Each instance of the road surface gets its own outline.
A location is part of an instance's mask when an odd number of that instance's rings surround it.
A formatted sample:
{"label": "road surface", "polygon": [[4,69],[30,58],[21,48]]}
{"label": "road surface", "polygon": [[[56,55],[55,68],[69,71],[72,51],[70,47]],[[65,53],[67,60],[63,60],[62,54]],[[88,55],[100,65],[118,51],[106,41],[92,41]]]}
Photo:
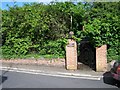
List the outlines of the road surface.
{"label": "road surface", "polygon": [[2,80],[4,80],[0,83],[2,86],[2,88],[117,88],[116,86],[107,84],[104,83],[102,77],[101,80],[94,80],[86,79],[82,78],[84,79],[77,78],[67,77],[51,76],[39,74],[25,73],[18,72],[6,71],[2,71]]}

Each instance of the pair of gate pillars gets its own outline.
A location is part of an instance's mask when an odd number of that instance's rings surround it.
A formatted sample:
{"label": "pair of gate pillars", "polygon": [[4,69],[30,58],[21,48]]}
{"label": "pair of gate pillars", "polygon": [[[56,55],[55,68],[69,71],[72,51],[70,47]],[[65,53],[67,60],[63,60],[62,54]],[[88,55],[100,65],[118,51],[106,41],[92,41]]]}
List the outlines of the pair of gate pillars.
{"label": "pair of gate pillars", "polygon": [[[76,41],[72,39],[68,39],[68,45],[66,47],[66,65],[65,63],[66,69],[71,70],[77,70],[78,63],[77,60],[77,46]],[[106,71],[107,69],[107,45],[104,45],[100,47],[96,47],[96,51],[95,56],[96,54],[95,58],[96,56],[95,60],[97,61],[95,61],[96,63],[95,67],[96,65],[95,70],[98,71]]]}

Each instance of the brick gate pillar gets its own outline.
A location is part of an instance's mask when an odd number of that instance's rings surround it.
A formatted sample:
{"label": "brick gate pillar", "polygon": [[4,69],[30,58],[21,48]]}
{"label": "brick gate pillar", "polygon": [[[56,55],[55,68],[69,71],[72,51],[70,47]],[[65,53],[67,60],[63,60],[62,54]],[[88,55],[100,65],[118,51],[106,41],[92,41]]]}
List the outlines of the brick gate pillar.
{"label": "brick gate pillar", "polygon": [[76,41],[75,41],[72,39],[68,39],[68,45],[66,47],[66,66],[65,64],[66,68],[66,69],[71,70],[76,70],[77,68],[77,46]]}
{"label": "brick gate pillar", "polygon": [[96,71],[106,71],[107,69],[107,45],[102,45],[101,47],[97,47],[96,50]]}

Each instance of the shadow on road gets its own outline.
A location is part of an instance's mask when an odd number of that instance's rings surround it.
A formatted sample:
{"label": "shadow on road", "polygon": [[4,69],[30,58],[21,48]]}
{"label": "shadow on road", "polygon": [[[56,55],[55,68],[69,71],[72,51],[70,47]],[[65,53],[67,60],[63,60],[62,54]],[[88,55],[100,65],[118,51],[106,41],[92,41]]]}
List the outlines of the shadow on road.
{"label": "shadow on road", "polygon": [[113,77],[110,71],[106,72],[103,74],[103,80],[105,84],[113,85],[114,86],[119,87],[116,85],[116,81]]}
{"label": "shadow on road", "polygon": [[3,76],[9,71],[5,71],[3,72],[2,70],[2,75],[0,75],[0,85],[5,81],[9,78],[7,76]]}
{"label": "shadow on road", "polygon": [[0,85],[9,78],[6,77],[8,76],[1,76],[0,74]]}

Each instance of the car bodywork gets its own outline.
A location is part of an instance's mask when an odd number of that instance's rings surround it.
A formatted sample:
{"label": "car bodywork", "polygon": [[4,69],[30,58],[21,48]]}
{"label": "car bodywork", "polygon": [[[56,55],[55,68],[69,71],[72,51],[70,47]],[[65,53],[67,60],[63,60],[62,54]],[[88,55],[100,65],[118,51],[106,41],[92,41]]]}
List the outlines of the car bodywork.
{"label": "car bodywork", "polygon": [[112,76],[114,80],[115,80],[118,87],[120,87],[120,61],[116,61],[114,64],[112,69],[111,70]]}
{"label": "car bodywork", "polygon": [[117,69],[116,73],[111,73],[113,74],[113,78],[119,81],[120,81],[120,64],[119,67]]}

